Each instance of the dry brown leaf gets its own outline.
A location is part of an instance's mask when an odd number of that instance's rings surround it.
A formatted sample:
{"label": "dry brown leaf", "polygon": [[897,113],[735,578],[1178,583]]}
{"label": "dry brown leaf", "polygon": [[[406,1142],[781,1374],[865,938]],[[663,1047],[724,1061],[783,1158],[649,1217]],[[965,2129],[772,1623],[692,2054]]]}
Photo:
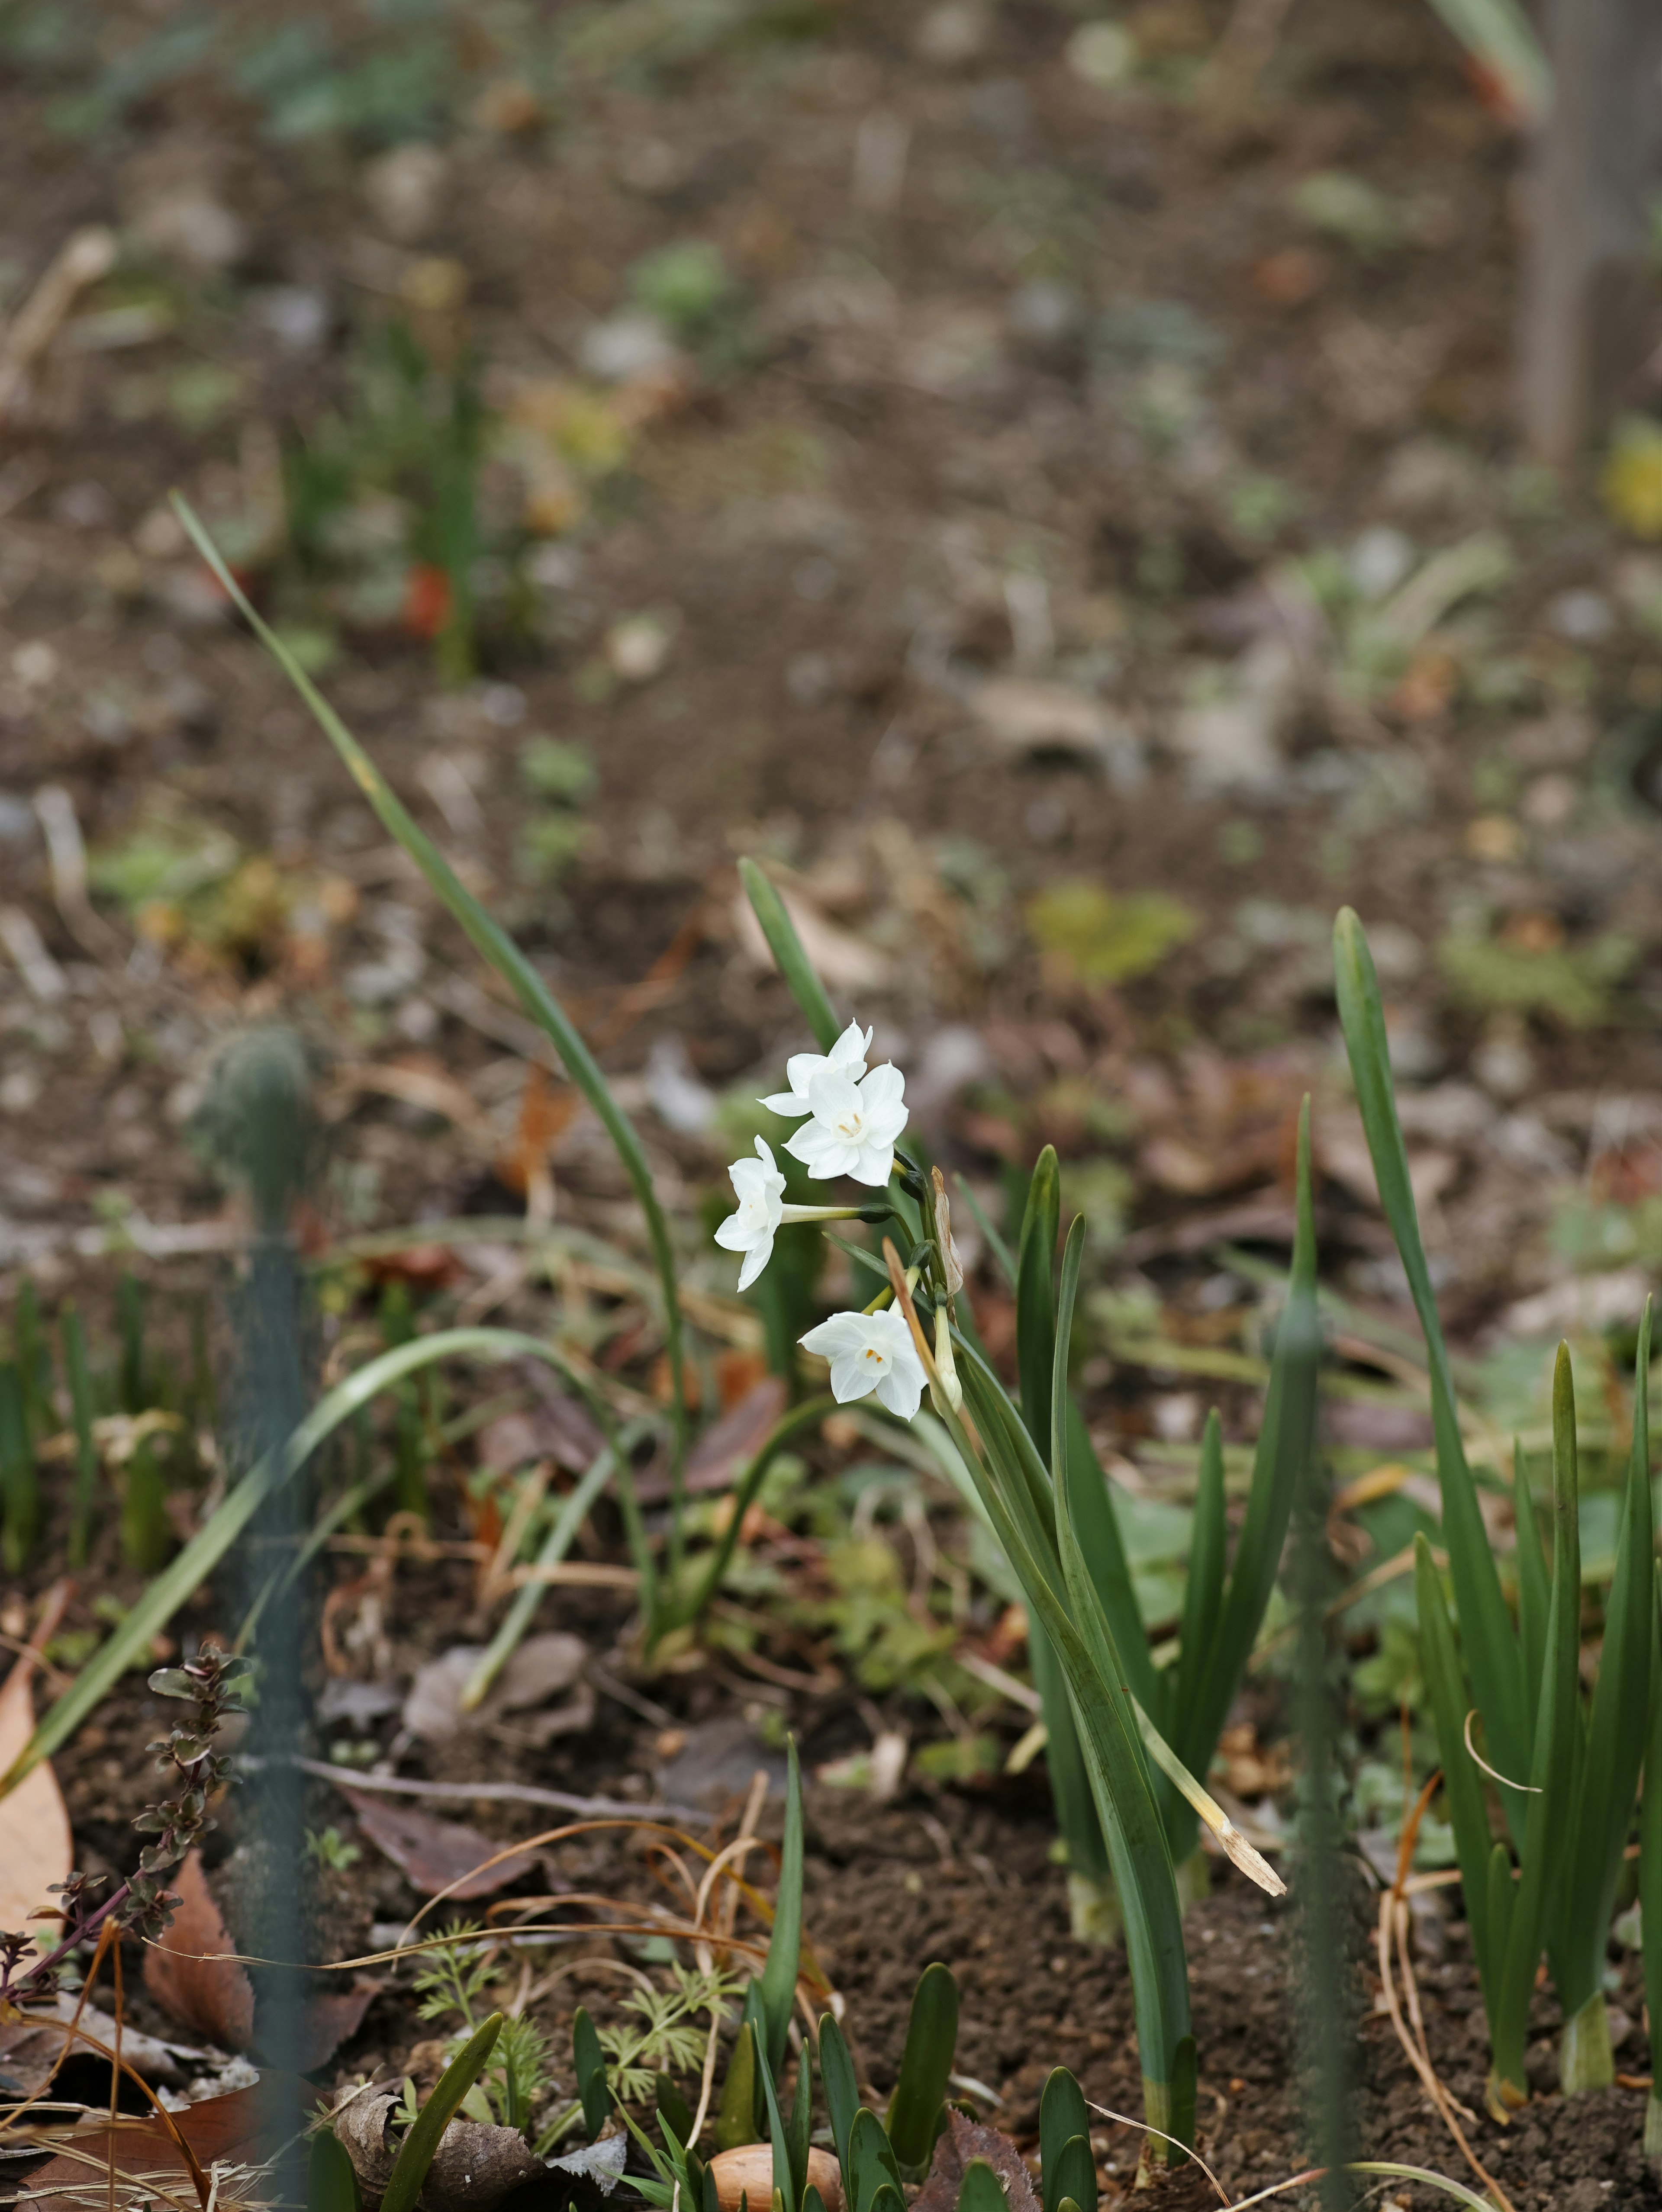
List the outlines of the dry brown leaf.
{"label": "dry brown leaf", "polygon": [[[53,1904],[49,1890],[66,1879],[73,1868],[73,1839],[67,1809],[50,1762],[41,1761],[0,1800],[0,1930],[21,1931]],[[35,1727],[32,1680],[34,1659],[20,1656],[0,1686],[0,1773],[6,1771],[24,1748]],[[36,1634],[43,1642],[61,1613],[65,1593],[53,1595]]]}
{"label": "dry brown leaf", "polygon": [[1029,2173],[1014,2142],[999,2130],[972,2122],[957,2110],[947,2110],[948,2128],[937,2138],[930,2172],[913,2203],[912,2212],[956,2212],[965,2168],[976,2158],[987,2161],[1002,2185],[1010,2212],[1040,2212]]}
{"label": "dry brown leaf", "polygon": [[233,1955],[236,1948],[210,1890],[198,1850],[193,1849],[167,1880],[167,1886],[182,1899],[167,1931],[146,1952],[143,1975],[146,1988],[176,2019],[225,2047],[240,2052],[248,2050],[253,2039],[254,1990],[245,1969]]}
{"label": "dry brown leaf", "polygon": [[[688,1496],[728,1489],[780,1419],[785,1408],[787,1389],[782,1379],[770,1376],[758,1382],[734,1407],[709,1427],[688,1457],[682,1486]],[[655,1502],[671,1494],[668,1474],[656,1473],[637,1479],[636,1495],[642,1503]]]}
{"label": "dry brown leaf", "polygon": [[485,1865],[503,1846],[463,1824],[439,1820],[412,1807],[380,1802],[366,1794],[344,1790],[364,1835],[403,1872],[416,1889],[428,1895],[446,1889],[457,1901],[492,1894],[529,1871],[536,1863],[533,1855],[518,1854],[487,1869]]}
{"label": "dry brown leaf", "polygon": [[[176,2212],[176,2208],[195,2208],[198,2199],[185,2161],[166,2125],[159,2118],[122,2118],[113,2131],[107,2125],[76,2132],[74,2154],[57,2155],[28,2179],[33,2212],[86,2212],[88,2203],[104,2203],[103,2195],[92,2196],[113,2148],[119,2173],[145,2177],[152,2185],[145,2193],[156,2212]],[[170,2116],[202,2166],[258,2164],[293,2130],[287,2122],[317,2094],[302,2079],[267,2074],[257,2086],[209,2099]],[[130,2188],[117,2197],[119,2205],[133,2201]]]}

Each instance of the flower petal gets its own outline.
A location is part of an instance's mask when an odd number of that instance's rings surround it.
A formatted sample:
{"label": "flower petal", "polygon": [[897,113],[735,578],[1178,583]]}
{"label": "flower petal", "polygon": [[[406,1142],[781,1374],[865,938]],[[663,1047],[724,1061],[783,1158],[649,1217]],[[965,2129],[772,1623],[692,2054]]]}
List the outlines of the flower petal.
{"label": "flower petal", "polygon": [[714,1232],[715,1241],[725,1249],[747,1252],[755,1239],[742,1212],[737,1212],[725,1218]]}
{"label": "flower petal", "polygon": [[748,1289],[766,1267],[771,1256],[774,1239],[770,1228],[747,1252],[740,1270],[737,1287],[740,1293]]}
{"label": "flower petal", "polygon": [[878,1399],[891,1413],[902,1419],[910,1420],[919,1410],[925,1379],[922,1369],[913,1351],[907,1364],[898,1361],[886,1370],[875,1386]]}
{"label": "flower petal", "polygon": [[762,1097],[758,1101],[770,1110],[783,1117],[801,1117],[809,1111],[807,1098],[790,1091]]}
{"label": "flower petal", "polygon": [[880,1145],[868,1140],[855,1149],[854,1163],[844,1171],[861,1182],[873,1188],[880,1188],[888,1182],[893,1170],[893,1146],[892,1142]]}

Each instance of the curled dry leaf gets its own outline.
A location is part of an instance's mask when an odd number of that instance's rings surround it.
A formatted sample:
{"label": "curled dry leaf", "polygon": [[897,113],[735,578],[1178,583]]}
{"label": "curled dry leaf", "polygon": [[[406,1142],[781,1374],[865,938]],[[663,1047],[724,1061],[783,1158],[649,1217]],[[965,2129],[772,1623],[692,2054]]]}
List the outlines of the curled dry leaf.
{"label": "curled dry leaf", "polygon": [[[441,1743],[455,1736],[466,1719],[470,1725],[542,1705],[556,1692],[579,1682],[589,1650],[581,1638],[557,1630],[528,1638],[516,1649],[496,1687],[477,1715],[464,1715],[460,1699],[483,1653],[479,1647],[455,1645],[418,1669],[402,1709],[404,1726],[429,1742]],[[585,1727],[592,1717],[592,1695],[578,1694],[544,1732],[545,1736]]]}
{"label": "curled dry leaf", "polygon": [[[52,1765],[42,1760],[0,1800],[0,1930],[22,1931],[54,1904],[48,1890],[66,1879],[73,1867],[73,1841],[68,1813]],[[0,1685],[0,1774],[7,1771],[23,1749],[34,1729],[32,1656],[20,1656]],[[36,1634],[43,1642],[61,1614],[63,1601],[55,1591]]]}
{"label": "curled dry leaf", "polygon": [[[447,2127],[417,2201],[426,2212],[483,2212],[544,2170],[521,2133],[512,2129],[457,2118]],[[337,2111],[335,2128],[356,2173],[366,2203],[374,2204],[385,2192],[395,2161],[397,2147],[388,2140],[387,2124],[398,2100],[387,2090],[368,2090],[350,2097]]]}
{"label": "curled dry leaf", "polygon": [[[683,1486],[687,1496],[729,1489],[784,1413],[788,1392],[782,1379],[767,1376],[759,1381],[702,1437],[687,1460]],[[656,1471],[636,1480],[636,1496],[642,1503],[659,1502],[672,1494],[668,1474]]]}
{"label": "curled dry leaf", "polygon": [[380,2199],[389,2180],[397,2151],[387,2142],[387,2123],[399,2100],[392,2091],[365,2089],[356,2094],[348,2092],[335,2113],[334,2130],[349,2155],[366,2198]]}
{"label": "curled dry leaf", "polygon": [[1031,2179],[1015,2142],[1001,2130],[971,2121],[961,2112],[948,2109],[948,2126],[937,2139],[929,2173],[912,2205],[911,2212],[956,2212],[965,2169],[977,2158],[991,2166],[1003,2188],[1010,2212],[1040,2212]]}
{"label": "curled dry leaf", "polygon": [[503,1846],[464,1824],[438,1820],[414,1808],[344,1790],[363,1834],[405,1874],[414,1887],[426,1895],[447,1889],[457,1901],[493,1894],[530,1870],[537,1863],[533,1855],[518,1853],[494,1866],[485,1866]]}
{"label": "curled dry leaf", "polygon": [[545,2172],[521,2133],[510,2128],[457,2118],[447,2128],[417,2202],[428,2212],[472,2212],[494,2205],[524,2182]]}

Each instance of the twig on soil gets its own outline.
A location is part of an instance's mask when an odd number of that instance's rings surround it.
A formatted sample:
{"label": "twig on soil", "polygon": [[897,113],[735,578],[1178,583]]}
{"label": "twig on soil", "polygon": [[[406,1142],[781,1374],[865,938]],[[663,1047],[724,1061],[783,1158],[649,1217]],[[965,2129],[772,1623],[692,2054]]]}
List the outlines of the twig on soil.
{"label": "twig on soil", "polygon": [[45,356],[82,291],[107,275],[114,264],[119,246],[114,232],[105,227],[89,227],[75,231],[46,269],[35,287],[0,336],[0,423],[26,399],[36,367]]}
{"label": "twig on soil", "polygon": [[[587,1797],[527,1784],[500,1783],[447,1784],[367,1774],[360,1771],[296,1756],[289,1762],[298,1770],[346,1789],[460,1801],[483,1800],[541,1805],[584,1816],[672,1820],[706,1826],[712,1823],[709,1814],[673,1804],[639,1804],[600,1797]],[[269,1762],[255,1758],[245,1758],[240,1764],[251,1771]]]}
{"label": "twig on soil", "polygon": [[1227,2208],[1231,2204],[1228,2194],[1209,2166],[1192,2146],[1154,2126],[1145,2118],[1135,2118],[1087,2100],[1091,2110],[1113,2121],[1138,2130],[1145,2135],[1154,2135],[1178,2148],[1197,2166],[1217,2193],[1221,2203]]}

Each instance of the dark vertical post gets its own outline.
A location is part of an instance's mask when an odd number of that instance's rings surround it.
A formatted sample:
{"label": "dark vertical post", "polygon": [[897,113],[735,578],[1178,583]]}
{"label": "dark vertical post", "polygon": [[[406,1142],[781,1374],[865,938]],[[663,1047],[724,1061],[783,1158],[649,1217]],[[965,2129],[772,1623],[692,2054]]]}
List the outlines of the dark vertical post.
{"label": "dark vertical post", "polygon": [[1662,9],[1654,0],[1544,0],[1543,23],[1554,77],[1551,106],[1538,136],[1529,187],[1519,361],[1522,410],[1528,441],[1537,459],[1566,467],[1604,427],[1644,360],[1653,289],[1647,241],[1648,202],[1662,169]]}

